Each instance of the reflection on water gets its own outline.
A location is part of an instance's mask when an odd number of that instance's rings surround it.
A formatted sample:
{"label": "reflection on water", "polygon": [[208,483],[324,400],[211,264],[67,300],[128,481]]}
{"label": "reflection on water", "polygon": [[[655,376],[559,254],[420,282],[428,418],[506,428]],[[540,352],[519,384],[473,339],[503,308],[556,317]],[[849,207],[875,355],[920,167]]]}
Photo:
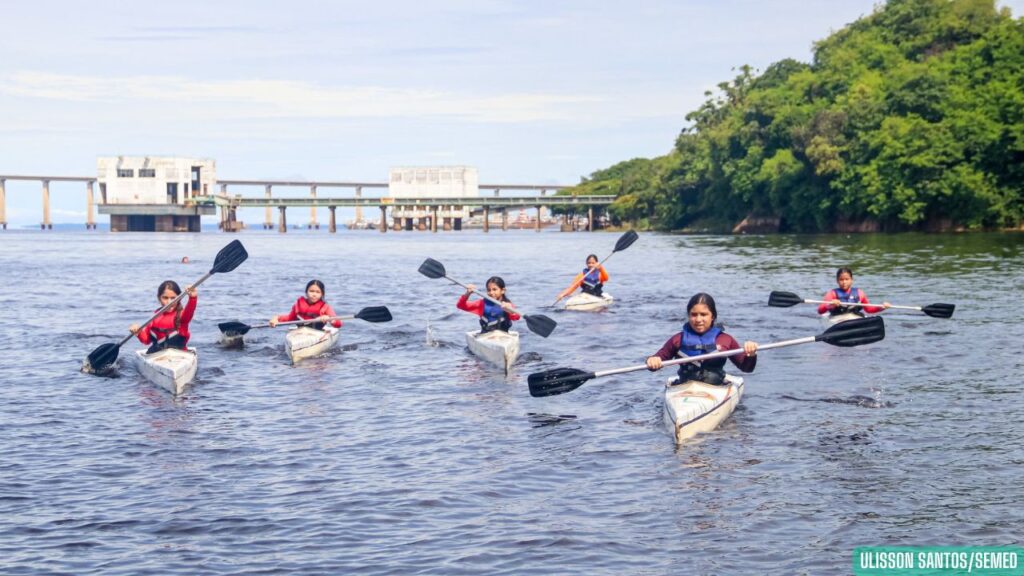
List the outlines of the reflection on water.
{"label": "reflection on water", "polygon": [[[0,316],[0,345],[9,359],[0,365],[0,533],[7,572],[202,573],[558,573],[678,573],[680,564],[697,573],[846,573],[854,545],[985,544],[1016,541],[1024,514],[1017,475],[1024,460],[1024,396],[1018,383],[1023,362],[1014,343],[1024,337],[1011,284],[1024,266],[1022,234],[827,236],[674,236],[647,234],[608,263],[616,304],[601,314],[545,310],[589,253],[605,253],[618,235],[517,232],[482,234],[244,233],[248,262],[203,284],[191,342],[203,350],[197,381],[177,399],[142,380],[129,363],[112,379],[77,373],[83,356],[150,314],[154,286],[167,277],[191,283],[229,238],[222,235],[5,232],[0,237],[0,263],[9,281],[0,283],[0,300],[18,308]],[[538,399],[527,394],[527,374],[560,366],[597,370],[639,364],[683,325],[688,296],[709,291],[730,334],[764,343],[820,333],[813,307],[767,308],[768,292],[781,289],[815,299],[833,286],[835,267],[849,265],[872,300],[912,305],[946,302],[958,304],[951,321],[887,311],[887,340],[858,349],[835,348],[821,343],[764,351],[737,411],[717,430],[677,447],[662,427],[661,390],[668,373],[639,372],[594,380],[568,394]],[[426,256],[439,259],[470,283],[501,275],[519,309],[556,317],[559,328],[546,340],[522,330],[522,355],[507,377],[468,353],[463,335],[477,320],[453,308],[461,288],[425,279],[415,271]],[[338,348],[291,366],[279,331],[251,331],[240,349],[221,348],[218,321],[265,318],[292,303],[312,276],[327,283],[327,300],[343,315],[371,305],[388,305],[392,323],[346,322]],[[24,286],[52,287],[45,297],[25,297]],[[174,265],[184,252],[196,256],[199,266]]]}

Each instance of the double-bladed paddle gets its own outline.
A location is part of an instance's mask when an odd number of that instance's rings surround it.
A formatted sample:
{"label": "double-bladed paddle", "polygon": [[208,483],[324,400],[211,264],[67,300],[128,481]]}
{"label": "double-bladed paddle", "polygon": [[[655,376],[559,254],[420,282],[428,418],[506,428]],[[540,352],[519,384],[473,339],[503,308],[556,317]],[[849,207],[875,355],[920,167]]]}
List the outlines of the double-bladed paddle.
{"label": "double-bladed paddle", "polygon": [[[384,306],[373,306],[364,308],[354,315],[336,316],[330,317],[327,321],[358,319],[373,323],[382,323],[392,321],[392,316],[388,308]],[[226,337],[240,337],[252,329],[271,327],[270,324],[249,325],[238,321],[230,321],[217,324],[219,328]],[[275,326],[310,324],[320,322],[318,319],[278,322]]]}
{"label": "double-bladed paddle", "polygon": [[[214,263],[209,272],[190,286],[197,287],[214,274],[230,272],[246,260],[248,256],[247,252],[239,240],[234,240],[218,252]],[[82,367],[82,372],[93,373],[102,372],[112,364],[117,359],[120,347],[135,335],[130,334],[116,344],[107,343],[100,346],[89,354]],[[165,312],[173,307],[188,293],[186,289],[170,302],[159,310],[141,326],[140,330],[145,328],[148,324]]]}
{"label": "double-bladed paddle", "polygon": [[[557,325],[555,321],[548,317],[543,315],[528,315],[524,314],[521,316],[525,319],[529,329],[542,337],[546,338],[550,335]],[[467,286],[447,276],[445,269],[442,263],[428,257],[421,265],[418,270],[422,274],[430,278],[435,279],[444,278],[451,282],[464,288],[467,288]],[[481,292],[474,290],[475,294],[500,306],[503,304]]]}
{"label": "double-bladed paddle", "polygon": [[[883,318],[876,316],[846,321],[835,325],[817,335],[758,346],[758,352],[771,349],[814,342],[825,342],[834,346],[849,347],[872,343],[882,340],[885,334]],[[648,369],[646,364],[629,367],[592,372],[570,368],[558,368],[528,375],[528,385],[531,396],[540,397],[562,394],[574,390],[589,380],[594,378]],[[663,361],[662,366],[667,366],[732,356],[744,353],[743,348]]]}
{"label": "double-bladed paddle", "polygon": [[[774,291],[770,293],[768,305],[772,307],[789,307],[804,303],[813,304],[829,304],[829,301],[825,301],[804,299],[792,292]],[[919,311],[929,316],[937,318],[951,318],[955,309],[955,304],[936,303],[925,306],[906,306],[890,305],[890,309],[903,309]],[[876,304],[867,304],[843,302],[841,306],[880,306]]]}
{"label": "double-bladed paddle", "polygon": [[[638,239],[638,235],[635,231],[631,230],[625,233],[618,239],[612,252],[598,263],[595,268],[598,268],[613,255],[617,252],[623,251],[633,244]],[[584,279],[582,277],[576,281],[568,288],[562,292],[551,306],[555,306],[560,301],[578,288]]]}

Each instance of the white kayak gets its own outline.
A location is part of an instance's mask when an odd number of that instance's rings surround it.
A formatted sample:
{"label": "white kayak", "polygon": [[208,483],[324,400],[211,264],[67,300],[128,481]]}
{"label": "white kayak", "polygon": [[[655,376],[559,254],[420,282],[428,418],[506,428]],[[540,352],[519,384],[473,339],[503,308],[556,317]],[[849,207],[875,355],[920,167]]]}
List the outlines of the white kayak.
{"label": "white kayak", "polygon": [[340,330],[331,327],[321,330],[303,326],[288,331],[285,336],[285,345],[286,351],[293,364],[303,359],[322,354],[334,345],[340,337]]}
{"label": "white kayak", "polygon": [[192,382],[197,371],[198,363],[198,357],[195,349],[191,348],[185,350],[174,348],[168,348],[149,354],[144,350],[136,350],[136,369],[147,380],[175,395],[180,394],[187,385]]}
{"label": "white kayak", "polygon": [[519,354],[519,333],[515,331],[506,332],[499,330],[494,330],[486,333],[475,331],[466,332],[466,337],[468,348],[473,354],[503,369],[507,375]]}
{"label": "white kayak", "polygon": [[583,292],[579,292],[565,301],[565,310],[586,311],[595,311],[602,310],[611,305],[614,299],[610,294],[604,293],[600,296],[596,296]]}
{"label": "white kayak", "polygon": [[824,314],[819,316],[825,328],[827,328],[846,321],[855,319],[864,318],[865,316],[855,313],[846,313],[842,314],[834,315]]}
{"label": "white kayak", "polygon": [[744,382],[743,378],[726,374],[726,382],[721,385],[714,385],[692,380],[681,384],[672,384],[675,380],[670,380],[664,391],[664,423],[678,444],[698,434],[711,431],[732,414],[742,395]]}

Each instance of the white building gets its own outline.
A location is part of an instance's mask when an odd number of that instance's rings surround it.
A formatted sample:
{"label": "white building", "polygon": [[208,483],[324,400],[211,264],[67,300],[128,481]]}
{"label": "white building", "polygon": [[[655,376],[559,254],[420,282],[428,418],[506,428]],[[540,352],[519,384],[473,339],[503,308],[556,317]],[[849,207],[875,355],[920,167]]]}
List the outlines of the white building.
{"label": "white building", "polygon": [[[431,215],[427,209],[417,207],[415,199],[446,197],[455,197],[476,198],[480,196],[478,172],[475,167],[465,166],[436,166],[432,167],[392,167],[389,173],[388,196],[394,200],[394,208],[391,215],[397,219],[412,219],[408,222],[419,221]],[[461,220],[469,215],[468,207],[473,204],[447,206],[438,212],[438,217],[448,222],[456,223],[455,227],[461,227]],[[406,198],[412,202],[402,202]]]}
{"label": "white building", "polygon": [[211,194],[216,184],[215,160],[173,157],[135,156],[116,156],[97,158],[97,173],[102,203],[98,212],[111,215],[111,231],[199,231],[201,214],[214,214],[212,207],[199,207],[189,202],[193,197]]}

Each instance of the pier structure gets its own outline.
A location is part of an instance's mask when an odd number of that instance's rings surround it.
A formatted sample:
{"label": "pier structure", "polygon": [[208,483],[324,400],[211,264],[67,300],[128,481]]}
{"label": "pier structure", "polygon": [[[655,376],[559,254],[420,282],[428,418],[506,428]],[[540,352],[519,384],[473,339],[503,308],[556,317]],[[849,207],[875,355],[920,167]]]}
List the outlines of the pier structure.
{"label": "pier structure", "polygon": [[3,230],[7,230],[6,207],[6,184],[7,180],[16,181],[37,181],[41,183],[42,216],[40,228],[44,230],[52,229],[50,202],[50,182],[80,182],[86,184],[86,200],[87,206],[86,229],[96,229],[94,214],[95,207],[93,193],[93,185],[98,179],[94,177],[53,176],[13,175],[0,175],[0,226]]}

